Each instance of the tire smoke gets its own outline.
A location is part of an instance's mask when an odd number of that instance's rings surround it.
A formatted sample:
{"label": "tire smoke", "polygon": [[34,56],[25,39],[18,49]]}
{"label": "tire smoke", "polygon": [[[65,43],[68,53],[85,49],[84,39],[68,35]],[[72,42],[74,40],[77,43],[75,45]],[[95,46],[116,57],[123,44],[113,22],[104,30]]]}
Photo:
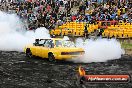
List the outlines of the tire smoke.
{"label": "tire smoke", "polygon": [[39,28],[34,31],[27,31],[24,25],[21,21],[17,16],[18,15],[12,14],[8,14],[0,11],[0,50],[7,51],[18,51],[23,52],[23,50],[25,46],[26,45],[30,43],[33,43],[35,38],[50,38],[50,37],[49,33],[47,29],[42,27],[43,28]]}
{"label": "tire smoke", "polygon": [[115,39],[98,39],[96,40],[88,39],[84,41],[82,39],[78,38],[76,41],[76,46],[79,47],[84,48],[85,52],[84,56],[80,57],[82,58],[76,58],[71,60],[76,63],[83,62],[83,63],[96,62],[105,62],[109,60],[116,59],[122,58],[121,57],[121,55],[125,53],[123,49],[121,47],[120,43]]}

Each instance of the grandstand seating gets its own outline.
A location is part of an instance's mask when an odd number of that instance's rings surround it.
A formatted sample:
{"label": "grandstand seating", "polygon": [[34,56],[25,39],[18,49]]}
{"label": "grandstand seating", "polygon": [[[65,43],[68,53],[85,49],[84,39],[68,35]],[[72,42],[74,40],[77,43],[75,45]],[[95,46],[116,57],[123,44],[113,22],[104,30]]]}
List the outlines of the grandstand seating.
{"label": "grandstand seating", "polygon": [[[132,24],[128,23],[120,23],[117,25],[112,25],[110,26],[106,29],[105,30],[103,34],[101,35],[104,37],[111,37],[115,36],[113,37],[124,38],[132,38]],[[109,35],[107,34],[109,33]],[[109,32],[108,31],[109,29]],[[112,30],[112,31],[111,32],[111,30]]]}
{"label": "grandstand seating", "polygon": [[[74,36],[84,36],[84,28],[86,24],[87,26],[86,22],[66,22],[66,23],[60,26],[56,29],[52,30],[50,33],[51,35],[55,34],[53,35],[66,35],[71,36],[69,35]],[[132,38],[132,24],[128,23],[119,23],[115,25],[113,25],[113,24],[107,27],[102,34],[103,37],[108,37],[112,38],[110,37],[123,38]],[[99,28],[99,24],[88,24],[87,29],[89,34],[93,33],[93,32]]]}

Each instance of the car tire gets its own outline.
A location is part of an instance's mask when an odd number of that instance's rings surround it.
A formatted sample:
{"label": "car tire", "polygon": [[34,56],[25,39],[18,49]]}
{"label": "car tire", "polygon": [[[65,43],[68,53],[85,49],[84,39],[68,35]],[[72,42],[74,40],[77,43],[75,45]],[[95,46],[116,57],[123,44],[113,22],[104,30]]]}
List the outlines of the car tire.
{"label": "car tire", "polygon": [[32,58],[33,57],[32,53],[30,49],[27,49],[26,51],[26,55],[27,57]]}
{"label": "car tire", "polygon": [[56,62],[55,58],[53,54],[49,54],[48,56],[48,60],[51,62]]}

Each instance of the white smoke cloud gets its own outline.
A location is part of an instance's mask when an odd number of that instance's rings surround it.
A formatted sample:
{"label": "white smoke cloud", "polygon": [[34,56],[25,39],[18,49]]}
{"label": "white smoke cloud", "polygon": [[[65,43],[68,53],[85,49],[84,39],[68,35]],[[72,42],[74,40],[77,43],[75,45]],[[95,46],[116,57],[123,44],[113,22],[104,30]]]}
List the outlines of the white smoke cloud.
{"label": "white smoke cloud", "polygon": [[93,40],[91,39],[83,41],[83,40],[79,38],[79,39],[76,40],[76,44],[78,48],[79,47],[84,48],[85,52],[84,56],[80,58],[76,58],[71,60],[77,63],[78,62],[88,63],[89,62],[104,62],[108,60],[117,59],[121,58],[121,55],[124,54],[124,51],[121,47],[120,43],[115,39],[101,39]]}
{"label": "white smoke cloud", "polygon": [[50,36],[48,30],[47,30],[44,28],[39,28],[34,31],[26,31],[24,27],[24,26],[19,18],[14,14],[7,14],[3,12],[0,11],[0,50],[9,51],[18,51],[23,52],[23,50],[25,46],[26,45],[30,43],[33,43],[35,38],[50,38]]}

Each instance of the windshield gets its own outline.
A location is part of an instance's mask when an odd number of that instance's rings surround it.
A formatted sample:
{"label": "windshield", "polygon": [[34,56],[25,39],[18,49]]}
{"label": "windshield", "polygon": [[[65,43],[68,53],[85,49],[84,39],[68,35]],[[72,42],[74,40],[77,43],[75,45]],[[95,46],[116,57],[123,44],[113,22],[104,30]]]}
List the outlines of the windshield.
{"label": "windshield", "polygon": [[56,47],[75,47],[75,44],[72,42],[68,40],[56,40],[55,43]]}

